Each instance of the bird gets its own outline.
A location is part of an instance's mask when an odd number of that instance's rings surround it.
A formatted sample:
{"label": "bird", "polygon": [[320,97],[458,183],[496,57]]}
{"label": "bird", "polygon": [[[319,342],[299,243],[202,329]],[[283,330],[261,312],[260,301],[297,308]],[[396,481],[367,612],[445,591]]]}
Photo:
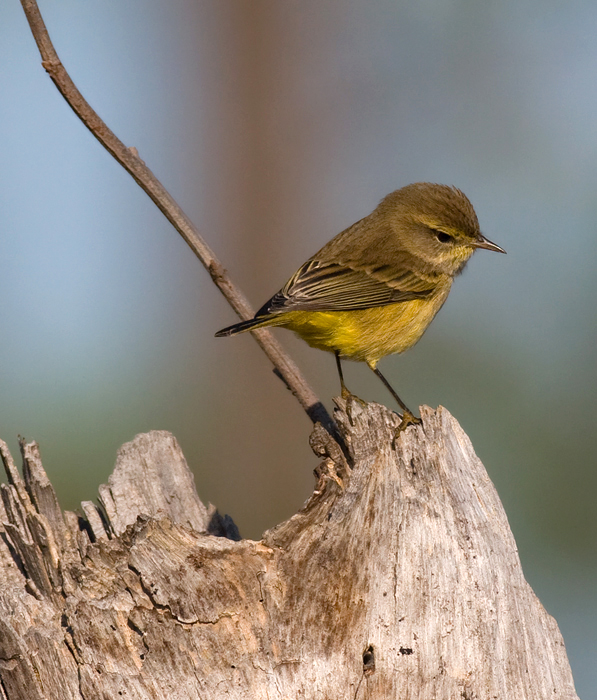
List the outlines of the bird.
{"label": "bird", "polygon": [[386,195],[373,212],[337,235],[302,265],[278,292],[271,297],[250,320],[242,321],[217,332],[216,337],[230,336],[268,326],[283,327],[294,332],[312,347],[335,354],[342,398],[360,400],[346,388],[341,360],[363,361],[378,376],[403,410],[401,428],[421,422],[405,404],[378,368],[379,361],[385,356],[406,351],[417,343],[448,297],[452,284],[477,249],[507,252],[482,234],[474,208],[464,193],[454,186],[417,181]]}

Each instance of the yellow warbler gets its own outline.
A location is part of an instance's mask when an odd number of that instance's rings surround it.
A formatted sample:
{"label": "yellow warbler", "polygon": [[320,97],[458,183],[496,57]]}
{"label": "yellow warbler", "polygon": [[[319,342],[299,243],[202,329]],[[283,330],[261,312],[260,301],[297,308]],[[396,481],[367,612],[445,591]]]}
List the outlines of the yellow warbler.
{"label": "yellow warbler", "polygon": [[352,397],[344,383],[340,359],[347,359],[366,362],[388,388],[403,410],[403,424],[418,422],[378,369],[377,364],[384,356],[405,351],[417,342],[446,300],[455,277],[460,273],[475,250],[479,248],[501,252],[505,251],[482,235],[476,214],[468,198],[456,187],[429,183],[415,183],[388,194],[373,212],[336,236],[300,267],[279,292],[261,307],[253,319],[235,324],[218,332],[215,336],[227,336],[267,326],[280,326],[293,331],[313,347],[335,353],[343,397]]}

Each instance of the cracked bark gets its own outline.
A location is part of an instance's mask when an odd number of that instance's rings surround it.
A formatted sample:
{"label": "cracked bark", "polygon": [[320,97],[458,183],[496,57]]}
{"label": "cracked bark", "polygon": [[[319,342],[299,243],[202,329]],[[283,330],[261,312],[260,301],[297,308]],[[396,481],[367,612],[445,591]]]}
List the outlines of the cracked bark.
{"label": "cracked bark", "polygon": [[310,437],[313,450],[321,457],[315,490],[303,510],[254,541],[240,539],[232,520],[200,502],[181,450],[169,432],[152,432],[122,446],[108,484],[99,488],[99,503],[84,502],[81,515],[61,510],[34,443],[22,446],[24,466],[21,478],[4,444],[0,445],[9,481],[2,486],[0,556],[0,700],[134,699],[245,698],[365,698],[574,700],[576,696],[560,632],[524,579],[512,534],[498,496],[464,432],[445,409],[422,411],[423,425],[409,428],[394,441],[397,416],[378,404],[346,406],[339,400],[336,418],[345,443],[342,448],[319,426]]}

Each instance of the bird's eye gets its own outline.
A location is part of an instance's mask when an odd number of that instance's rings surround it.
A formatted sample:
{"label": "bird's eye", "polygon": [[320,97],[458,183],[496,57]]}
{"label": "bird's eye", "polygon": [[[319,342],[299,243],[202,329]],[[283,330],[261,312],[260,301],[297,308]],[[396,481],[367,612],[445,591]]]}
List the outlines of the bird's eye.
{"label": "bird's eye", "polygon": [[442,231],[436,230],[434,230],[435,235],[438,241],[442,243],[449,243],[454,241],[453,237],[446,233]]}

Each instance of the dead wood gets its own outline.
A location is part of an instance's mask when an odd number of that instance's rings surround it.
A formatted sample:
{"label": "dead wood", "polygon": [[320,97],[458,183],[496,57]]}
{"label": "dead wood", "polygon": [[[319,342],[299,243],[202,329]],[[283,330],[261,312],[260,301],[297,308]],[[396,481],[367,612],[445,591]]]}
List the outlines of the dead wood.
{"label": "dead wood", "polygon": [[577,699],[561,635],[523,577],[514,539],[496,492],[463,430],[445,409],[422,411],[423,425],[409,428],[394,441],[397,416],[378,404],[344,406],[335,415],[347,447],[346,456],[325,430],[315,428],[311,444],[322,458],[313,495],[299,513],[263,535],[262,541],[239,540],[234,523],[200,502],[181,450],[169,432],[151,432],[122,447],[108,485],[100,487],[99,506],[85,501],[81,515],[61,511],[34,444],[23,445],[23,478],[19,474],[4,444],[2,450],[9,483],[2,486],[0,557],[0,698],[11,700],[250,698],[473,700],[570,700]]}

